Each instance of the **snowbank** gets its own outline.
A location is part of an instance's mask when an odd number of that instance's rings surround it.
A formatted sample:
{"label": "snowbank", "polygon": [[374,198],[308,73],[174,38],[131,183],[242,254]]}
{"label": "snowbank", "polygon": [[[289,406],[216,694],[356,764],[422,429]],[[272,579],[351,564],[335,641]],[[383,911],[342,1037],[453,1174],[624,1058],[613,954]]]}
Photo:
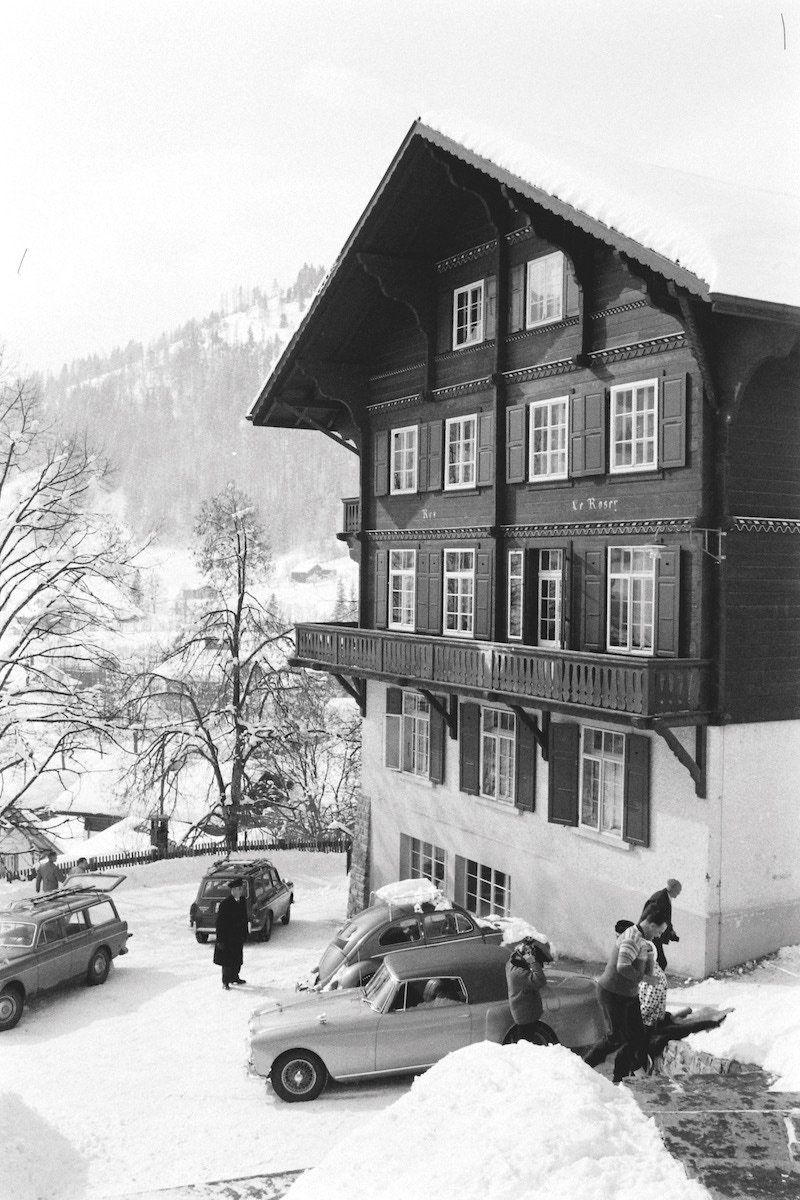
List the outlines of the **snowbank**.
{"label": "snowbank", "polygon": [[17,1093],[0,1094],[0,1127],[3,1133],[2,1160],[2,1200],[76,1200],[84,1194],[88,1173],[87,1164],[68,1140],[25,1103]]}

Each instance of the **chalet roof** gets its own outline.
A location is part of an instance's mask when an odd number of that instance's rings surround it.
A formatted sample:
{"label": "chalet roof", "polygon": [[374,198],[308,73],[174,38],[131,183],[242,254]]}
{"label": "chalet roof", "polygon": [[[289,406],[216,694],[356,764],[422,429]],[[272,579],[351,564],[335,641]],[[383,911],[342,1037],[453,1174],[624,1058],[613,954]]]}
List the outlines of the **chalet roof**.
{"label": "chalet roof", "polygon": [[[451,120],[432,118],[415,121],[351,235],[318,290],[304,318],[247,415],[254,423],[332,429],[342,416],[317,408],[312,418],[301,415],[295,393],[292,414],[280,398],[296,362],[309,347],[307,332],[321,329],[316,317],[322,308],[330,324],[330,297],[342,284],[354,285],[360,254],[373,252],[386,239],[390,216],[399,240],[419,227],[425,203],[434,204],[433,192],[426,193],[425,169],[431,150],[440,152],[572,226],[609,245],[718,311],[796,321],[800,318],[800,196],[744,188],[674,170],[616,159],[605,153],[580,166],[555,159],[531,146],[475,125],[457,125]],[[335,334],[323,331],[322,345],[331,344]],[[408,197],[418,193],[416,211]]]}

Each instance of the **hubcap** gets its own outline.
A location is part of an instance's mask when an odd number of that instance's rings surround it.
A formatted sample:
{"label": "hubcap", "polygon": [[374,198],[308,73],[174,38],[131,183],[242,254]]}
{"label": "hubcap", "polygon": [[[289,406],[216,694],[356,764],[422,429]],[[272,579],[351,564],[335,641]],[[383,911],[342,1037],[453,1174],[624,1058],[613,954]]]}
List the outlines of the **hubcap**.
{"label": "hubcap", "polygon": [[284,1085],[290,1090],[297,1093],[302,1093],[308,1090],[313,1085],[315,1078],[315,1073],[309,1062],[302,1060],[294,1060],[285,1067],[283,1074]]}
{"label": "hubcap", "polygon": [[0,998],[0,1021],[5,1021],[11,1018],[15,1011],[15,1003],[12,997],[6,995],[1,997]]}

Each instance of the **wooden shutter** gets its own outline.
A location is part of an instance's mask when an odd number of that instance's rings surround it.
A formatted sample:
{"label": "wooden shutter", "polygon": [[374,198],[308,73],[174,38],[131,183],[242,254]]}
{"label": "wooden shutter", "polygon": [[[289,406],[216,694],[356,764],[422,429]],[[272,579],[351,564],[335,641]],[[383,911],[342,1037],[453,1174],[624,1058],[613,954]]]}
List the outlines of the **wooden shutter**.
{"label": "wooden shutter", "polygon": [[453,289],[439,294],[437,310],[437,353],[445,353],[453,348],[453,317],[454,295]]}
{"label": "wooden shutter", "polygon": [[650,786],[649,776],[650,750],[649,737],[639,734],[629,734],[626,738],[625,793],[623,832],[623,839],[635,845],[649,846],[650,840],[649,802]]}
{"label": "wooden shutter", "polygon": [[430,434],[429,425],[421,422],[418,427],[417,442],[417,493],[425,493],[428,489],[428,481],[429,440]]}
{"label": "wooden shutter", "polygon": [[388,494],[389,488],[389,431],[379,431],[374,434],[373,445],[374,495],[381,496]]}
{"label": "wooden shutter", "polygon": [[536,740],[531,726],[517,714],[516,719],[516,785],[515,804],[518,809],[531,812],[535,809]]}
{"label": "wooden shutter", "polygon": [[494,339],[496,335],[497,315],[497,278],[495,274],[484,279],[484,340]]}
{"label": "wooden shutter", "polygon": [[442,614],[441,610],[442,598],[442,550],[420,550],[417,555],[415,632],[441,634]]}
{"label": "wooden shutter", "polygon": [[402,767],[401,752],[402,724],[402,691],[398,688],[388,688],[386,695],[385,729],[384,748],[384,766],[388,769],[400,771]]}
{"label": "wooden shutter", "polygon": [[374,600],[375,628],[387,628],[388,622],[388,550],[378,550],[375,555],[375,589]]}
{"label": "wooden shutter", "polygon": [[427,429],[427,461],[425,474],[420,482],[419,491],[442,491],[443,449],[443,440],[444,422],[440,420],[435,420],[422,427]]}
{"label": "wooden shutter", "polygon": [[664,379],[662,385],[660,421],[659,466],[664,467],[684,467],[686,460],[686,374]]}
{"label": "wooden shutter", "polygon": [[551,722],[549,737],[549,787],[548,822],[577,827],[579,818],[578,803],[578,781],[579,761],[578,756],[579,728],[577,724],[565,722]]}
{"label": "wooden shutter", "polygon": [[583,562],[582,627],[581,650],[602,651],[605,647],[605,592],[604,551],[586,551]]}
{"label": "wooden shutter", "polygon": [[569,259],[565,255],[564,262],[564,317],[580,315],[580,291],[573,266]]}
{"label": "wooden shutter", "polygon": [[570,475],[575,476],[587,476],[606,473],[606,411],[605,392],[601,390],[594,390],[571,397],[570,460]]}
{"label": "wooden shutter", "polygon": [[460,774],[460,790],[468,794],[479,795],[480,749],[480,706],[472,703],[461,703],[460,708],[459,733]]}
{"label": "wooden shutter", "polygon": [[494,424],[494,414],[490,412],[482,412],[477,415],[477,486],[490,486],[494,480],[494,457],[495,453]]}
{"label": "wooden shutter", "polygon": [[527,404],[509,407],[506,411],[506,482],[511,483],[517,483],[524,482],[526,478],[526,424]]}
{"label": "wooden shutter", "polygon": [[571,649],[573,640],[572,631],[572,584],[573,554],[572,543],[568,543],[563,549],[561,625],[561,649]]}
{"label": "wooden shutter", "polygon": [[511,268],[509,272],[509,288],[508,309],[509,317],[508,332],[512,333],[522,330],[524,326],[525,305],[524,300],[525,274],[525,264],[521,263]]}
{"label": "wooden shutter", "polygon": [[434,783],[440,784],[444,782],[445,770],[446,726],[443,715],[431,705],[430,710],[430,741],[429,774],[430,780]]}
{"label": "wooden shutter", "polygon": [[475,589],[474,638],[492,641],[493,635],[493,607],[492,603],[493,591],[493,551],[476,551]]}
{"label": "wooden shutter", "polygon": [[656,569],[655,655],[661,657],[679,657],[680,635],[680,549],[665,550],[661,548],[658,553]]}
{"label": "wooden shutter", "polygon": [[406,834],[400,833],[400,842],[399,873],[398,878],[402,880],[411,878],[411,838]]}

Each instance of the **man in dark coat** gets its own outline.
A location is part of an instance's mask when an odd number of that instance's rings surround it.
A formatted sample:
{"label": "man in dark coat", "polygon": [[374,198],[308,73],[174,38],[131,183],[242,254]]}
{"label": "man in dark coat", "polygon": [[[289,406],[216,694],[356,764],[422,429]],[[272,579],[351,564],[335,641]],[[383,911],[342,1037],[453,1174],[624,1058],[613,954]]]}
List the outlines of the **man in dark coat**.
{"label": "man in dark coat", "polygon": [[219,906],[216,919],[216,942],[214,952],[214,962],[222,967],[222,987],[228,991],[231,983],[241,985],[247,982],[238,975],[243,961],[243,947],[248,931],[247,905],[244,896],[243,878],[234,878],[228,883],[229,895],[222,900]]}
{"label": "man in dark coat", "polygon": [[667,962],[664,952],[664,945],[672,941],[676,942],[680,940],[672,925],[672,900],[678,896],[682,889],[681,883],[676,879],[668,879],[666,887],[653,894],[645,903],[640,921],[647,916],[657,924],[666,923],[666,929],[662,935],[652,940],[656,948],[657,962],[662,970],[666,970]]}

